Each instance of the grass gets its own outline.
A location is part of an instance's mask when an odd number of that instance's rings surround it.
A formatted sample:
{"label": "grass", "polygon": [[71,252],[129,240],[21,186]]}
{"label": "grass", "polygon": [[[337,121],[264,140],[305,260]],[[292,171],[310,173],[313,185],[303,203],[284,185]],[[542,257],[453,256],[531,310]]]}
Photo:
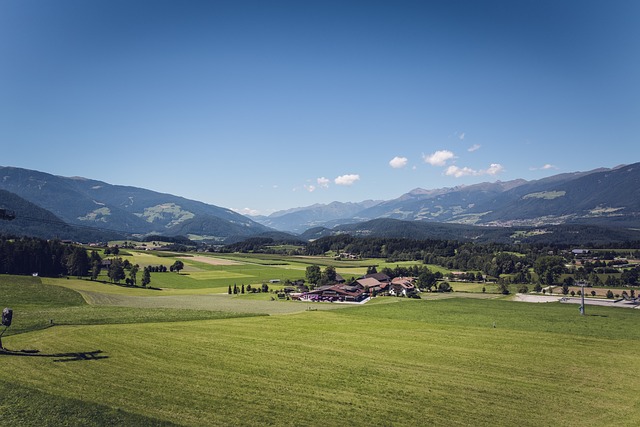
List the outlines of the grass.
{"label": "grass", "polygon": [[[259,314],[258,309],[251,313],[234,311],[222,306],[197,309],[184,309],[189,307],[139,306],[134,307],[106,305],[97,306],[88,304],[80,293],[66,287],[42,283],[40,277],[32,277],[0,275],[0,302],[14,311],[11,327],[7,329],[6,336],[62,325],[84,325],[165,322],[185,321],[226,318]],[[45,279],[50,283],[68,284],[66,279]],[[126,288],[119,288],[124,299]]]}
{"label": "grass", "polygon": [[[429,295],[421,300],[381,297],[363,306],[341,306],[340,310],[305,311],[306,304],[267,300],[271,295],[184,295],[162,291],[138,296],[138,290],[105,285],[96,289],[117,288],[117,293],[81,292],[110,304],[124,300],[133,306],[90,306],[72,287],[98,284],[73,280],[0,276],[0,300],[12,304],[16,323],[26,315],[34,319],[46,312],[68,317],[68,324],[41,329],[27,326],[2,339],[6,349],[39,351],[30,355],[0,354],[0,412],[10,425],[246,425],[480,425],[635,425],[640,418],[639,385],[634,374],[640,369],[638,311],[593,306],[584,317],[572,306],[557,303],[539,304],[517,303],[499,299],[481,300]],[[154,308],[143,305],[169,300],[193,308],[207,299],[217,302],[219,311]],[[285,315],[239,317],[234,308],[246,306],[247,316],[266,307]],[[335,308],[336,304],[316,304],[314,308]]]}
{"label": "grass", "polygon": [[[564,329],[578,317],[562,306],[533,305],[494,301],[448,300],[444,301],[409,301],[329,312],[311,312],[285,316],[170,323],[64,327],[12,337],[10,343],[15,348],[37,348],[44,354],[102,350],[107,359],[58,364],[45,357],[4,357],[0,380],[10,381],[60,397],[115,408],[144,417],[188,425],[452,425],[574,425],[582,422],[594,425],[622,424],[637,418],[640,409],[635,397],[640,389],[634,375],[619,375],[615,372],[635,372],[640,366],[636,331],[625,337],[614,329],[634,325],[638,318],[629,310],[604,310],[589,319],[601,323],[597,329],[585,324],[573,331]],[[552,307],[549,321],[537,322]],[[494,316],[498,319],[496,329],[491,323]]]}
{"label": "grass", "polygon": [[[587,316],[579,316],[576,307],[559,303],[531,304],[492,299],[456,298],[456,294],[423,294],[423,299],[377,298],[363,306],[313,304],[314,311],[307,311],[308,303],[274,300],[271,294],[226,295],[228,284],[242,283],[235,274],[248,276],[244,285],[274,278],[304,277],[304,269],[316,259],[293,257],[224,256],[241,264],[213,265],[186,258],[184,273],[152,273],[152,286],[162,285],[163,290],[130,288],[86,280],[0,276],[0,304],[14,308],[14,323],[3,338],[3,345],[16,353],[0,353],[0,411],[3,420],[12,425],[365,425],[635,425],[640,416],[639,384],[632,373],[640,370],[638,311],[591,306]],[[175,260],[132,252],[131,262],[170,265]],[[451,282],[455,291],[480,292],[483,284]],[[365,260],[337,271],[360,271],[375,263]],[[497,296],[470,293],[463,295],[493,298]],[[484,285],[492,293],[495,285]]]}

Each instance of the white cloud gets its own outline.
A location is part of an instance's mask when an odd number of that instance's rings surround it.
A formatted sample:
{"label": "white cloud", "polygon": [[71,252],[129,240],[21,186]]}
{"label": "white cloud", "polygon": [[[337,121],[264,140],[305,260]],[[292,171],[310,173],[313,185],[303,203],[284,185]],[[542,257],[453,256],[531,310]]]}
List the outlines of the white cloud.
{"label": "white cloud", "polygon": [[533,171],[540,170],[544,170],[559,169],[554,165],[550,164],[546,164],[541,167],[530,167],[529,170]]}
{"label": "white cloud", "polygon": [[451,151],[445,150],[439,150],[428,156],[424,155],[423,157],[425,162],[430,164],[434,166],[445,166],[446,162],[456,157]]}
{"label": "white cloud", "polygon": [[495,163],[489,166],[489,168],[482,170],[477,170],[467,167],[460,167],[453,165],[449,166],[445,171],[445,175],[449,176],[453,176],[457,178],[463,177],[463,176],[496,175],[504,171],[504,168],[501,164]]}
{"label": "white cloud", "polygon": [[496,175],[504,171],[504,167],[500,164],[495,163],[490,165],[490,166],[487,170],[483,171],[481,171],[481,173],[491,175]]}
{"label": "white cloud", "polygon": [[457,178],[465,176],[474,175],[478,175],[478,172],[470,168],[466,167],[461,168],[457,166],[453,165],[450,165],[445,172],[445,175],[449,176],[453,176]]}
{"label": "white cloud", "polygon": [[470,152],[474,152],[481,148],[481,145],[477,144],[475,144],[470,147],[469,147],[467,151]]}
{"label": "white cloud", "polygon": [[405,157],[401,157],[397,156],[390,161],[389,160],[389,165],[393,168],[402,168],[406,166],[409,160]]}
{"label": "white cloud", "polygon": [[330,180],[324,177],[319,177],[321,178],[317,178],[317,183],[320,188],[328,188],[330,181]]}
{"label": "white cloud", "polygon": [[314,192],[316,189],[317,188],[313,185],[304,185],[305,190],[307,190],[309,192]]}
{"label": "white cloud", "polygon": [[459,134],[458,137],[461,141],[464,140],[465,136],[465,133],[463,132]]}
{"label": "white cloud", "polygon": [[348,174],[340,176],[339,176],[335,178],[334,182],[338,185],[342,185],[349,186],[353,184],[357,181],[360,180],[360,176],[357,174]]}

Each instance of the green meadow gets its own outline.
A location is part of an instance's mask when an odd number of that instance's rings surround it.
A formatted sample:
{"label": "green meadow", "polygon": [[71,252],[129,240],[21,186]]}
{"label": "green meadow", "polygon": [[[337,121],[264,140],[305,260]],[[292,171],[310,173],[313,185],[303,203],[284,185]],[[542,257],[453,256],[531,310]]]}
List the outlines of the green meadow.
{"label": "green meadow", "polygon": [[[197,285],[198,281],[186,276],[177,288],[158,290],[138,289],[74,279],[0,276],[0,305],[14,308],[14,322],[2,339],[6,352],[0,354],[0,413],[6,425],[129,425],[133,426],[180,425],[316,425],[321,426],[494,425],[637,425],[640,418],[640,384],[635,373],[640,370],[639,310],[590,307],[587,316],[579,316],[576,306],[553,303],[531,304],[495,299],[425,296],[420,300],[380,297],[364,305],[313,304],[271,300],[270,293],[232,296]],[[206,272],[230,266],[195,265]],[[161,273],[151,276],[182,276],[187,274]]]}

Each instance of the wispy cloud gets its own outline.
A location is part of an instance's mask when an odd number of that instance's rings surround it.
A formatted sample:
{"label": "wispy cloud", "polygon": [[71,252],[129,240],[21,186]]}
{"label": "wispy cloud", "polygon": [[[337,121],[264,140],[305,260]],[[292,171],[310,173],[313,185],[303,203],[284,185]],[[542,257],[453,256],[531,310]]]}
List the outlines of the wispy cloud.
{"label": "wispy cloud", "polygon": [[474,152],[481,148],[481,145],[477,144],[475,144],[473,145],[466,150],[469,152]]}
{"label": "wispy cloud", "polygon": [[462,133],[458,134],[458,138],[462,141],[464,140],[465,136],[465,132],[460,132]]}
{"label": "wispy cloud", "polygon": [[324,188],[328,188],[329,186],[330,180],[324,177],[319,177],[321,178],[317,178],[317,183],[319,187]]}
{"label": "wispy cloud", "polygon": [[401,157],[397,156],[393,158],[393,159],[389,161],[389,165],[393,168],[397,169],[402,168],[406,166],[409,160],[405,157]]}
{"label": "wispy cloud", "polygon": [[356,181],[360,180],[360,176],[357,174],[347,174],[336,177],[333,182],[337,185],[349,186],[354,184]]}
{"label": "wispy cloud", "polygon": [[532,167],[528,168],[532,171],[541,170],[546,170],[559,169],[554,165],[550,164],[546,164],[541,167]]}
{"label": "wispy cloud", "polygon": [[439,150],[429,155],[422,155],[425,162],[430,164],[434,166],[445,166],[447,161],[456,157],[453,152],[446,150]]}
{"label": "wispy cloud", "polygon": [[316,190],[316,186],[311,184],[307,185],[305,183],[304,188],[309,192],[314,192]]}
{"label": "wispy cloud", "polygon": [[459,167],[455,165],[451,165],[445,170],[445,175],[454,177],[458,178],[466,176],[472,176],[489,175],[494,176],[499,174],[503,172],[504,168],[501,164],[493,163],[486,169],[477,170],[467,167]]}

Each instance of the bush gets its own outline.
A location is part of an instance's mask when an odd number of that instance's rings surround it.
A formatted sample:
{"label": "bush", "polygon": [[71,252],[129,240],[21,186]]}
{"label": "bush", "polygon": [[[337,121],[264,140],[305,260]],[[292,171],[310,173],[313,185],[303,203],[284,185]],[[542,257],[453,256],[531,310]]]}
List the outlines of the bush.
{"label": "bush", "polygon": [[448,282],[444,281],[445,282],[441,282],[438,286],[438,292],[451,292],[452,290],[450,285]]}
{"label": "bush", "polygon": [[529,292],[528,287],[525,285],[523,285],[519,287],[518,290],[519,293],[525,293],[525,294]]}
{"label": "bush", "polygon": [[606,294],[606,296],[608,299],[612,299],[614,296],[613,292],[610,290],[608,290]]}

